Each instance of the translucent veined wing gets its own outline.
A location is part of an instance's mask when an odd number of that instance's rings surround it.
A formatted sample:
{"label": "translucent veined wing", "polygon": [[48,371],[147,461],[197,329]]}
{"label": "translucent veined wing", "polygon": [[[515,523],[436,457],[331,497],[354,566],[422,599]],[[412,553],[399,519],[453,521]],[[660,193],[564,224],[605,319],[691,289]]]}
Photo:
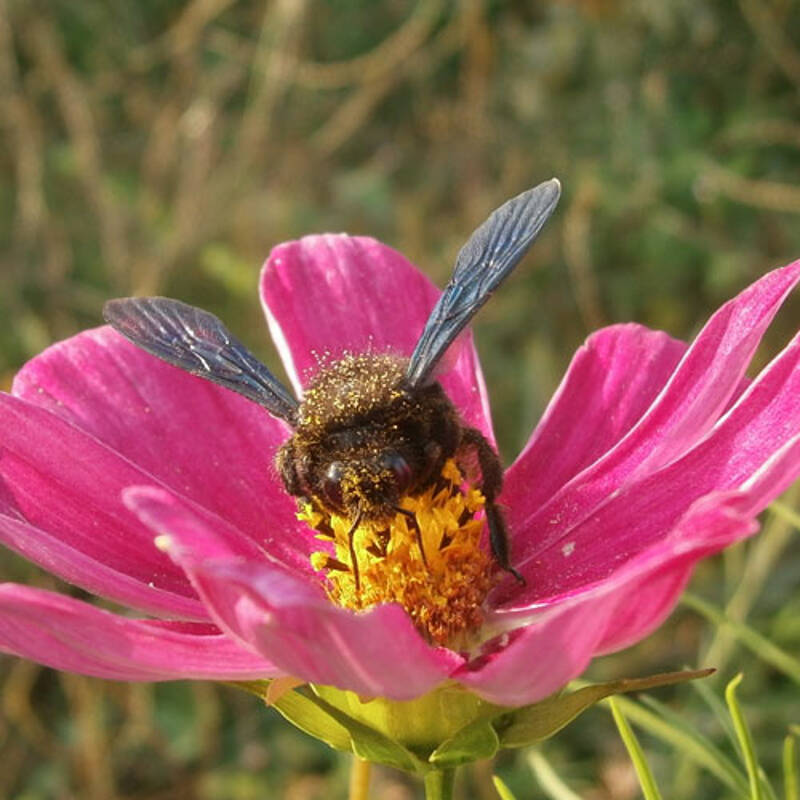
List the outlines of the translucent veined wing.
{"label": "translucent veined wing", "polygon": [[414,387],[430,381],[435,366],[450,345],[492,293],[522,258],[556,207],[560,196],[560,183],[554,178],[511,199],[494,211],[483,224],[477,228],[459,253],[452,277],[432,312],[411,357],[407,372],[407,379]]}
{"label": "translucent veined wing", "polygon": [[281,382],[240,342],[232,335],[218,318],[211,313],[176,300],[161,297],[115,299],[106,303],[103,310],[104,319],[117,331],[136,345],[155,356],[194,375],[202,377],[247,397],[265,408],[276,416],[294,425],[297,402]]}

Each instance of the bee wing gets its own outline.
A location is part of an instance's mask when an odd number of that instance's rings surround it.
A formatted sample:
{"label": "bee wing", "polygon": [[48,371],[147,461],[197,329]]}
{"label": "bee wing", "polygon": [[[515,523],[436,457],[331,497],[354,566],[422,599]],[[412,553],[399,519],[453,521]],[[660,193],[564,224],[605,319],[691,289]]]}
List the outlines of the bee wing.
{"label": "bee wing", "polygon": [[160,297],[115,299],[106,303],[103,310],[104,319],[117,331],[136,345],[153,355],[194,375],[202,377],[247,397],[265,408],[273,415],[294,424],[297,401],[274,375],[228,331],[221,321],[211,313],[176,300]]}
{"label": "bee wing", "polygon": [[406,378],[413,387],[428,382],[437,363],[450,345],[492,293],[522,258],[555,209],[560,196],[560,183],[554,178],[511,199],[497,209],[475,231],[459,253],[452,277],[432,312],[410,359]]}

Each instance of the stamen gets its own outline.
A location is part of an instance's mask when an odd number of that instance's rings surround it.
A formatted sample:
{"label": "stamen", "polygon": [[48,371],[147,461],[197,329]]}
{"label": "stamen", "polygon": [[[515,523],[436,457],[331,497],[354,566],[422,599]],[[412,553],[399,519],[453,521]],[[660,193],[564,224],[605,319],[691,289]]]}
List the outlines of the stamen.
{"label": "stamen", "polygon": [[310,562],[323,576],[325,588],[332,601],[344,607],[361,610],[383,603],[401,603],[423,635],[432,643],[467,650],[482,621],[482,606],[492,584],[492,560],[481,544],[484,522],[481,514],[485,501],[480,491],[465,485],[461,472],[453,461],[448,461],[435,485],[419,496],[403,498],[392,519],[376,521],[359,519],[354,522],[337,515],[326,515],[306,504],[297,516],[317,531],[319,538],[332,542],[334,552],[316,552]]}
{"label": "stamen", "polygon": [[398,506],[394,509],[396,513],[402,514],[413,526],[416,536],[422,560],[427,569],[429,568],[425,552],[424,544],[421,531],[416,521],[416,516],[413,512]]}

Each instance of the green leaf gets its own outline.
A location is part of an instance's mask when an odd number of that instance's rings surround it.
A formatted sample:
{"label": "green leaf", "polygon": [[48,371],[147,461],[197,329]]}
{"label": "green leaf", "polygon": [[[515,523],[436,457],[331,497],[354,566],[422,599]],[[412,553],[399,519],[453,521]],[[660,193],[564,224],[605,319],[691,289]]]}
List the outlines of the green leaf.
{"label": "green leaf", "polygon": [[499,741],[497,733],[488,720],[475,720],[458,731],[455,735],[438,746],[430,756],[429,761],[439,767],[453,767],[479,760],[493,757],[499,748]]}
{"label": "green leaf", "polygon": [[[737,796],[744,798],[748,797],[748,784],[744,773],[718,748],[695,729],[678,716],[661,705],[656,706],[659,710],[655,713],[644,708],[640,704],[625,698],[618,698],[616,702],[623,710],[629,720],[655,737],[671,745],[697,764],[703,767],[736,792]],[[647,698],[648,704],[654,703],[651,698]]]}
{"label": "green leaf", "polygon": [[534,748],[527,753],[527,761],[541,788],[552,800],[581,800],[580,796],[573,792],[563,781],[545,757],[539,750]]}
{"label": "green leaf", "polygon": [[792,525],[798,530],[800,530],[800,514],[790,507],[778,501],[774,501],[769,506],[770,511],[771,511]]}
{"label": "green leaf", "polygon": [[751,733],[747,724],[736,696],[736,689],[743,679],[743,674],[739,673],[728,684],[725,691],[726,700],[737,735],[747,770],[748,776],[751,800],[763,800],[759,775],[759,768]]}
{"label": "green leaf", "polygon": [[[711,689],[704,685],[695,682],[691,687],[698,692],[711,709],[725,731],[728,738],[735,750],[738,750],[739,743],[736,731],[725,705]],[[775,793],[768,781],[766,777],[762,775],[762,789],[766,791],[770,798],[776,798]],[[651,699],[645,699],[645,701],[650,705]]]}
{"label": "green leaf", "polygon": [[620,735],[634,765],[645,800],[662,800],[660,793],[641,746],[614,698],[609,698],[608,702]]}
{"label": "green leaf", "polygon": [[715,625],[729,628],[738,640],[762,660],[768,663],[797,683],[800,683],[800,660],[794,658],[750,626],[727,617],[724,612],[701,598],[689,592],[685,592],[681,599],[682,603],[699,613]]}
{"label": "green leaf", "polygon": [[644,690],[674,684],[709,676],[714,670],[701,670],[666,673],[639,679],[624,679],[585,687],[571,693],[558,695],[499,717],[495,724],[502,747],[520,747],[544,740],[555,734],[589,707],[611,695]]}
{"label": "green leaf", "polygon": [[[672,726],[674,731],[679,731],[695,744],[700,745],[706,753],[712,755],[720,769],[727,770],[735,783],[737,789],[743,797],[747,797],[748,787],[745,771],[742,769],[709,739],[702,735],[696,728],[668,706],[652,697],[645,696],[640,699],[640,704],[650,709],[662,720]],[[729,727],[732,733],[731,743],[735,750],[738,746],[738,740],[729,716],[725,710],[724,717],[726,724],[726,731]],[[721,777],[717,772],[709,767],[710,771]]]}
{"label": "green leaf", "polygon": [[516,800],[513,794],[502,779],[496,775],[492,778],[495,789],[501,800]]}
{"label": "green leaf", "polygon": [[[732,746],[736,748],[738,744],[736,733],[726,706],[715,691],[703,682],[693,682],[690,686],[702,699],[713,713]],[[658,712],[662,705],[653,699],[644,697],[642,701]],[[671,713],[670,709],[663,708],[667,713]]]}

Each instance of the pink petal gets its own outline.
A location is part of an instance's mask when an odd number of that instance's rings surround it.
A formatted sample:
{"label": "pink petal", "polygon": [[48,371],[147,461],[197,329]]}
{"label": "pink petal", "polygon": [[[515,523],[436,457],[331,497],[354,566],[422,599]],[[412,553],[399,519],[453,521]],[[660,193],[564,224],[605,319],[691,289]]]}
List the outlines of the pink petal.
{"label": "pink petal", "polygon": [[48,349],[23,367],[14,382],[13,393],[50,411],[81,428],[183,496],[228,520],[261,546],[297,568],[308,571],[308,554],[313,548],[313,539],[307,527],[299,524],[295,516],[295,504],[280,484],[274,464],[276,450],[289,434],[287,427],[249,400],[167,364],[135,347],[108,327],[87,331]]}
{"label": "pink petal", "polygon": [[[503,496],[510,509],[509,524],[512,531],[520,532],[515,537],[517,567],[527,576],[525,566],[534,562],[542,552],[563,538],[566,532],[586,518],[610,495],[639,476],[650,474],[680,457],[703,437],[729,403],[741,383],[744,371],[766,327],[788,293],[800,278],[799,261],[770,273],[723,306],[709,321],[686,353],[662,392],[639,421],[619,443],[589,467],[577,475],[548,502],[537,508],[529,504],[521,486]],[[563,426],[572,426],[575,420],[565,418]]]}
{"label": "pink petal", "polygon": [[419,696],[442,682],[463,659],[447,650],[431,648],[423,641],[400,606],[388,605],[358,614],[331,604],[319,584],[291,574],[280,566],[243,560],[226,548],[215,532],[168,494],[144,487],[127,491],[125,500],[155,529],[169,531],[169,553],[184,568],[220,628],[275,663],[282,670],[304,680],[348,689],[367,696],[383,696],[400,700]]}
{"label": "pink petal", "polygon": [[469,664],[453,675],[454,679],[488,701],[499,705],[520,706],[536,702],[548,696],[582,673],[589,664],[615,609],[615,599],[606,597],[594,603],[590,614],[582,607],[568,608],[512,633],[507,643],[489,656]]}
{"label": "pink petal", "polygon": [[757,527],[747,509],[749,502],[742,492],[726,496],[717,496],[701,501],[680,520],[668,542],[661,542],[628,562],[608,579],[576,591],[538,609],[499,611],[491,622],[499,626],[528,624],[511,632],[509,645],[473,665],[464,668],[453,677],[489,701],[507,705],[520,705],[538,701],[579,675],[595,655],[631,644],[651,631],[674,606],[687,575],[698,560],[755,531]]}
{"label": "pink petal", "polygon": [[[578,591],[562,598],[565,605],[586,601],[589,597],[614,591],[618,599],[617,608],[598,646],[596,656],[625,648],[642,639],[659,626],[672,611],[691,576],[695,563],[758,531],[759,525],[753,517],[752,498],[746,490],[709,495],[697,502],[666,539],[633,558],[608,581]],[[792,445],[796,452],[800,452],[799,443]]]}
{"label": "pink petal", "polygon": [[[143,577],[134,577],[99,561],[89,550],[77,549],[58,535],[5,515],[0,515],[0,541],[8,547],[48,571],[58,575],[69,582],[96,594],[114,598],[119,603],[155,614],[164,614],[186,619],[206,619],[208,614],[196,596],[185,596],[157,586],[153,580],[144,581]],[[150,540],[150,548],[155,548]]]}
{"label": "pink petal", "polygon": [[[623,649],[643,639],[662,624],[672,611],[677,603],[693,572],[694,562],[686,563],[680,562],[673,566],[659,570],[657,574],[648,574],[624,587],[620,592],[615,612],[608,624],[603,637],[596,646],[596,655],[601,655]],[[753,524],[753,533],[757,526]]]}
{"label": "pink petal", "polygon": [[562,382],[527,445],[506,474],[504,498],[523,498],[527,509],[539,507],[575,475],[590,465],[621,439],[640,418],[667,382],[688,346],[664,333],[649,330],[633,323],[605,328],[591,335],[575,355]]}
{"label": "pink petal", "polygon": [[[432,283],[398,252],[370,238],[341,235],[319,235],[281,244],[273,250],[263,269],[261,284],[262,300],[272,334],[298,394],[319,366],[318,357],[340,357],[345,352],[390,351],[409,356],[440,293]],[[491,438],[490,419],[487,395],[471,338],[468,334],[453,345],[447,359],[447,372],[439,376],[440,381],[468,424],[478,428]]]}
{"label": "pink petal", "polygon": [[[120,500],[122,490],[131,484],[158,483],[153,478],[92,437],[52,413],[11,396],[0,393],[0,520],[0,540],[74,584],[122,603],[140,606],[155,613],[202,618],[206,615],[184,573],[153,545],[153,534],[126,510]],[[252,540],[237,532],[229,532],[231,545],[250,558],[264,557]],[[211,515],[199,507],[196,513]]]}
{"label": "pink petal", "polygon": [[514,606],[536,603],[549,596],[605,578],[629,558],[667,536],[690,505],[706,495],[721,491],[741,490],[749,503],[748,512],[753,517],[800,475],[800,338],[799,334],[772,363],[768,365],[703,441],[678,461],[615,492],[587,519],[567,530],[526,566],[528,585],[511,600]]}
{"label": "pink petal", "polygon": [[464,659],[449,650],[432,648],[421,639],[404,610],[398,605],[380,606],[360,614],[336,607],[315,592],[307,591],[299,579],[277,569],[242,563],[238,565],[199,565],[194,572],[196,585],[222,626],[263,654],[272,654],[272,659],[285,671],[309,681],[353,691],[364,696],[381,696],[396,700],[409,700],[426,693],[445,680]]}
{"label": "pink petal", "polygon": [[16,584],[0,584],[0,650],[39,662],[54,668],[113,680],[148,681],[184,679],[241,680],[281,676],[281,672],[271,662],[249,652],[221,633],[206,631],[211,626],[197,626],[197,633],[187,625],[125,618],[63,595]]}

